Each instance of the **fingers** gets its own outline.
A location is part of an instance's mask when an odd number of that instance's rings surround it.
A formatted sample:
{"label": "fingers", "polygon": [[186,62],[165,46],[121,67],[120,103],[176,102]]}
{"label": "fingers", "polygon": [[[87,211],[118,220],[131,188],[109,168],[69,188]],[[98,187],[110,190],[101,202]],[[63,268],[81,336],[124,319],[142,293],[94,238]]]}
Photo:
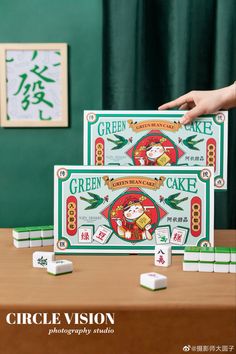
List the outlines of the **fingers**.
{"label": "fingers", "polygon": [[191,93],[186,93],[188,94],[183,95],[176,99],[172,101],[166,103],[158,107],[159,110],[163,110],[168,109],[175,107],[178,107],[186,103],[187,102],[192,102],[193,100],[192,96],[191,98]]}
{"label": "fingers", "polygon": [[186,110],[190,109],[189,104],[187,103],[185,103],[179,107],[179,110]]}
{"label": "fingers", "polygon": [[179,109],[180,110],[189,110],[194,108],[195,106],[194,100],[193,102],[188,102],[187,104],[187,102],[180,106]]}
{"label": "fingers", "polygon": [[189,123],[195,118],[196,118],[201,115],[205,113],[205,108],[199,104],[192,109],[190,111],[186,112],[184,116],[181,118],[180,123],[184,124],[188,124]]}
{"label": "fingers", "polygon": [[195,91],[192,91],[172,101],[166,103],[158,107],[159,110],[163,110],[168,109],[175,107],[179,107],[179,109],[184,110],[190,109],[189,111],[185,113],[183,117],[181,118],[180,123],[185,124],[187,124],[197,117],[205,113],[205,108],[203,104],[199,104],[195,106],[196,102],[192,96],[196,96]]}

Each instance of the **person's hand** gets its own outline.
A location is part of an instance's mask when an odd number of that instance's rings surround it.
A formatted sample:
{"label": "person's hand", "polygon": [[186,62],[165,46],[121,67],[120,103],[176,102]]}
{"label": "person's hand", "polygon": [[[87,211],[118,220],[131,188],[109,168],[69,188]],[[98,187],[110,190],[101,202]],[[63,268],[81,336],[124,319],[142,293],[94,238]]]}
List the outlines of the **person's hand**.
{"label": "person's hand", "polygon": [[181,119],[179,123],[185,124],[189,123],[195,118],[201,115],[206,114],[215,113],[221,109],[228,109],[236,106],[236,85],[235,83],[231,85],[220,89],[208,91],[192,91],[174,100],[161,105],[158,109],[161,110],[169,109],[174,107],[178,107],[182,110],[188,110]]}

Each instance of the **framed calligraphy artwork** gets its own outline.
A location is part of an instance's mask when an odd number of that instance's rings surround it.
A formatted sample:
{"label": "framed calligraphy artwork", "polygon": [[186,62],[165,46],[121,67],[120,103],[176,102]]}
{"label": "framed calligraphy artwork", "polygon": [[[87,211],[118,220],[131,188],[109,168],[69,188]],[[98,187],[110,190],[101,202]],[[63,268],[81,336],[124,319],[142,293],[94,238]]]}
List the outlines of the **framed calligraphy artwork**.
{"label": "framed calligraphy artwork", "polygon": [[1,99],[1,127],[64,127],[68,126],[68,113],[67,82],[67,44],[63,43],[27,44],[4,44],[0,44],[0,77]]}

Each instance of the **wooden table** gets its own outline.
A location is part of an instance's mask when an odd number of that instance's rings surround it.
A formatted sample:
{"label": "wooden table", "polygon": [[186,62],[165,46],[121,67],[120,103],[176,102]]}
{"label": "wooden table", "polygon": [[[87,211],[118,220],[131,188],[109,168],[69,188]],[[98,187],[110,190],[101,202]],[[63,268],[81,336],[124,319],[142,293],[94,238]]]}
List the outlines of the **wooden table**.
{"label": "wooden table", "polygon": [[[0,234],[0,257],[1,261],[0,274],[0,303],[1,307],[0,330],[1,339],[0,344],[0,353],[6,354],[11,353],[23,354],[32,353],[79,353],[83,354],[116,353],[122,354],[135,353],[182,353],[184,345],[198,346],[203,345],[236,345],[235,338],[236,320],[235,316],[236,302],[236,279],[234,274],[182,272],[182,256],[173,256],[173,265],[168,268],[158,268],[153,265],[153,256],[85,256],[69,256],[65,259],[73,260],[74,272],[68,275],[56,277],[48,275],[46,270],[32,268],[32,252],[38,250],[50,251],[52,247],[20,249],[12,247],[11,229],[1,229]],[[113,334],[68,335],[64,334],[47,336],[50,325],[10,325],[6,323],[5,316],[11,312],[45,312],[49,313],[60,312],[64,318],[64,312],[76,313],[87,312],[99,313],[111,312],[115,314],[115,324],[108,326],[114,330]],[[168,276],[168,289],[156,292],[152,292],[139,287],[139,277],[140,273],[153,271],[159,272]],[[220,230],[215,232],[215,246],[236,246],[236,230]],[[72,328],[85,327],[80,325],[69,325],[64,322],[57,328]]]}

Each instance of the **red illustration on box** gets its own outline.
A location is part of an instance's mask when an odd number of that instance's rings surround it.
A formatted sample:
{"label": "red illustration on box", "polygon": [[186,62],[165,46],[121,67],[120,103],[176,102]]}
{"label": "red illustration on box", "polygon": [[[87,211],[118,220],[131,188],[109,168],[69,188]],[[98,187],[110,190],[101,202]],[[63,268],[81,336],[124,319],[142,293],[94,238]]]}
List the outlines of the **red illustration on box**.
{"label": "red illustration on box", "polygon": [[151,132],[139,140],[132,148],[127,151],[128,156],[132,158],[134,165],[138,165],[145,166],[145,165],[152,166],[161,166],[176,165],[180,157],[184,155],[184,151],[177,146],[170,138],[163,134],[159,131],[151,131]]}
{"label": "red illustration on box", "polygon": [[138,188],[129,188],[126,192],[121,195],[109,206],[101,214],[108,219],[110,226],[114,231],[116,235],[126,241],[133,242],[137,242],[145,240],[152,240],[152,233],[163,217],[167,214],[165,210],[159,206],[156,202]]}

